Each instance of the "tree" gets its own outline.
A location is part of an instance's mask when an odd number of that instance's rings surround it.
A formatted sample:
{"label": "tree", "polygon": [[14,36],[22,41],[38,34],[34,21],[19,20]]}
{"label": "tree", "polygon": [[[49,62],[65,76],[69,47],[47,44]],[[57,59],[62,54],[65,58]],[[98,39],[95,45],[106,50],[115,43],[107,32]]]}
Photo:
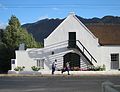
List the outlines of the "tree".
{"label": "tree", "polygon": [[[34,48],[38,47],[42,47],[42,45],[40,43],[36,42],[31,33],[30,35],[26,30],[22,28],[19,20],[16,16],[12,15],[9,21],[8,25],[5,30],[2,34],[1,39],[2,43],[0,43],[0,47],[1,45],[0,49],[1,55],[0,57],[3,55],[4,55],[2,59],[1,57],[0,60],[1,61],[2,61],[3,65],[2,64],[1,66],[4,66],[4,67],[5,69],[2,68],[3,70],[11,70],[10,69],[10,63],[11,59],[15,58],[15,50],[18,49],[19,45],[19,44],[23,43],[27,46],[26,47],[32,48],[33,46]],[[0,61],[0,65],[2,63]],[[6,50],[6,52],[3,51]],[[5,64],[7,66],[5,67]],[[4,64],[3,62],[4,60]],[[0,70],[1,68],[0,66]]]}
{"label": "tree", "polygon": [[0,73],[6,73],[11,67],[11,62],[9,61],[10,59],[11,53],[9,53],[9,49],[7,47],[4,43],[0,42]]}
{"label": "tree", "polygon": [[4,34],[4,30],[2,29],[0,29],[0,42],[2,42],[3,34]]}
{"label": "tree", "polygon": [[31,34],[27,34],[29,33],[24,29],[22,28],[20,23],[17,17],[12,15],[10,19],[8,24],[10,24],[6,27],[6,31],[4,35],[4,43],[8,46],[10,46],[8,47],[14,49],[18,48],[19,44],[23,43],[27,44],[25,45],[30,48],[35,47],[40,47],[43,45],[38,44],[38,41],[37,43]]}

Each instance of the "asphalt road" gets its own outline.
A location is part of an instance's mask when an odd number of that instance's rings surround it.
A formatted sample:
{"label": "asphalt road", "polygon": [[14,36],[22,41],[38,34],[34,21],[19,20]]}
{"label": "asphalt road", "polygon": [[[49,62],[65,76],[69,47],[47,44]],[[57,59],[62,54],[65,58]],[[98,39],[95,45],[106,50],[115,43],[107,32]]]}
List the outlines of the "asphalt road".
{"label": "asphalt road", "polygon": [[43,77],[0,77],[0,92],[101,92],[101,84],[105,81],[110,81],[117,85],[119,84],[120,86],[120,76],[45,76]]}

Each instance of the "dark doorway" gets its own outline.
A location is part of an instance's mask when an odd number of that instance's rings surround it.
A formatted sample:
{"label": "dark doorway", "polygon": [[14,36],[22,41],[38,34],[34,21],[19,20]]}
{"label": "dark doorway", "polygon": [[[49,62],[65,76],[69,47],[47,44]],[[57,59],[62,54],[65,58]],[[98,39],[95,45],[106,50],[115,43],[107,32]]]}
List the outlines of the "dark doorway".
{"label": "dark doorway", "polygon": [[69,32],[69,46],[67,47],[74,48],[76,47],[76,32]]}
{"label": "dark doorway", "polygon": [[63,67],[65,67],[67,62],[69,62],[70,66],[71,69],[78,68],[80,68],[80,56],[78,54],[74,53],[70,53],[72,52],[65,54],[64,56],[64,60]]}

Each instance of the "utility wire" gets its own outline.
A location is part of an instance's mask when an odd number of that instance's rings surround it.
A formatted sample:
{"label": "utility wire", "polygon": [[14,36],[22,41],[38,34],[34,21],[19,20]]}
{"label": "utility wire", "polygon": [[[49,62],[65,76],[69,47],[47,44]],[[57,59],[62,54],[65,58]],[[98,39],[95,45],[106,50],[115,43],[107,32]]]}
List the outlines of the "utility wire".
{"label": "utility wire", "polygon": [[[4,4],[3,6],[7,8],[55,8],[53,7],[60,8],[78,8],[82,7],[89,8],[120,8],[120,5],[116,4],[111,5],[109,4],[110,5],[106,4],[91,4],[93,5],[87,4]],[[1,6],[0,8],[2,8]]]}
{"label": "utility wire", "polygon": [[66,6],[73,5],[84,5],[87,6],[85,5],[89,6],[93,5],[100,6],[120,6],[119,4],[4,4],[7,5],[68,5]]}

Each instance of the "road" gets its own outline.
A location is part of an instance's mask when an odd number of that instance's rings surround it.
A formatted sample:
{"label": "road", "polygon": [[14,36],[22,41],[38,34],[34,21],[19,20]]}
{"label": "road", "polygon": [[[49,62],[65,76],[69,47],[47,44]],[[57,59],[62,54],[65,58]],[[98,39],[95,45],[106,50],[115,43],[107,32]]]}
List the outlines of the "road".
{"label": "road", "polygon": [[105,81],[110,81],[118,85],[119,84],[120,86],[120,76],[41,76],[39,77],[0,77],[0,92],[101,92],[101,84]]}

